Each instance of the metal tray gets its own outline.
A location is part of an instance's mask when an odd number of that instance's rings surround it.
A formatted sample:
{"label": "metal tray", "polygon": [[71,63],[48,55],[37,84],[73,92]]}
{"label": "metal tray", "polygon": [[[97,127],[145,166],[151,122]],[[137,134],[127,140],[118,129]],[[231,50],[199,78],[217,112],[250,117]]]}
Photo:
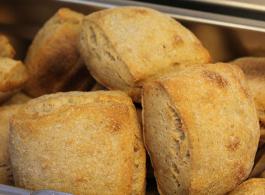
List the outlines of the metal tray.
{"label": "metal tray", "polygon": [[[0,31],[8,34],[14,41],[18,55],[16,57],[23,60],[27,47],[37,31],[47,19],[53,15],[59,7],[68,7],[86,14],[102,9],[110,8],[118,6],[143,6],[153,8],[170,15],[179,21],[195,33],[212,55],[214,61],[228,61],[243,56],[265,56],[265,21],[238,16],[227,15],[220,13],[209,12],[184,8],[180,8],[126,0],[50,0],[42,1],[26,0],[8,1],[0,2]],[[66,194],[52,191],[42,191],[34,192],[9,186],[0,185],[0,195],[27,195],[31,194],[44,195],[53,195]],[[6,15],[2,15],[4,9]],[[157,192],[153,192],[149,194],[157,194]],[[194,1],[190,1],[191,5]],[[225,9],[223,5],[221,9]]]}
{"label": "metal tray", "polygon": [[263,0],[190,0],[188,1],[199,2],[205,4],[212,5],[223,6],[228,8],[232,8],[241,9],[257,11],[261,12],[265,12],[265,1]]}

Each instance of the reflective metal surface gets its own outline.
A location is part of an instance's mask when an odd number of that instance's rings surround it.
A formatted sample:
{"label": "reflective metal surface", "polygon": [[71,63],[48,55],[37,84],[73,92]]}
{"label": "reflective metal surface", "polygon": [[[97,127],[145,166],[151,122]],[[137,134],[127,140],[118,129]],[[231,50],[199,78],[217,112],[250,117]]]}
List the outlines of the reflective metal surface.
{"label": "reflective metal surface", "polygon": [[194,2],[198,2],[215,5],[223,6],[231,8],[235,8],[251,10],[260,11],[265,11],[265,1],[263,0],[188,0]]}

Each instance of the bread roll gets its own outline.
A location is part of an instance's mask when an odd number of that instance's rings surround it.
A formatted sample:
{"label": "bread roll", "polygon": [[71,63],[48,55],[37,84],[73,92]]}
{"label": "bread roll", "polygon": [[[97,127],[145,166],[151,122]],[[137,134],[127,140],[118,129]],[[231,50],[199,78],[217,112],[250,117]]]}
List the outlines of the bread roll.
{"label": "bread roll", "polygon": [[128,93],[135,101],[139,102],[142,83],[149,77],[159,72],[163,69],[173,66],[177,66],[183,63],[205,63],[209,61],[210,57],[207,51],[193,34],[179,23],[168,16],[152,9],[137,7],[123,7],[104,10],[93,13],[85,17],[82,28],[80,38],[80,51],[91,74],[101,84],[110,89],[119,89]]}
{"label": "bread roll", "polygon": [[263,144],[265,141],[265,137],[264,133],[265,125],[265,58],[263,57],[244,57],[236,60],[231,63],[238,65],[241,69],[242,69],[246,76],[248,83],[250,89],[254,98],[259,118],[261,130],[261,135],[260,140]]}
{"label": "bread roll", "polygon": [[5,107],[0,107],[0,154],[0,184],[12,184],[13,182],[12,173],[10,163],[9,155],[8,151],[9,125],[9,121],[13,114],[17,112],[18,108],[20,108],[20,106],[3,106]]}
{"label": "bread roll", "polygon": [[244,182],[235,189],[230,193],[228,194],[231,195],[264,195],[265,193],[265,179],[259,179],[255,178],[257,179],[250,179]]}
{"label": "bread roll", "polygon": [[30,77],[26,87],[26,91],[30,96],[36,97],[44,94],[62,91],[82,90],[92,83],[92,79],[80,57],[77,47],[80,31],[81,22],[83,18],[83,15],[65,8],[61,8],[51,19],[47,21],[37,34],[32,43],[26,56],[25,63],[29,70]]}
{"label": "bread roll", "polygon": [[28,74],[26,69],[22,62],[18,61],[8,58],[4,58],[0,57],[0,103],[7,99],[9,97],[20,89],[25,83],[28,78]]}
{"label": "bread roll", "polygon": [[255,154],[257,150],[259,137],[259,129],[258,120],[253,99],[249,94],[243,74],[241,70],[235,66],[221,63],[190,67],[185,67],[175,72],[168,73],[161,78],[145,83],[143,91],[143,113],[144,134],[145,144],[150,155],[159,189],[161,194],[193,194],[195,195],[206,194],[213,195],[224,194],[230,191],[237,185],[247,178],[253,166]]}
{"label": "bread roll", "polygon": [[52,189],[60,191],[72,193],[77,195],[94,194],[144,194],[145,188],[145,152],[134,106],[131,100],[126,94],[116,91],[99,91],[95,92],[77,92],[61,93],[43,96],[27,103],[19,113],[15,115],[11,125],[11,134],[10,143],[11,159],[14,175],[14,179],[17,186],[35,190],[40,189]]}
{"label": "bread roll", "polygon": [[0,57],[3,57],[14,58],[15,54],[15,51],[13,47],[10,43],[8,39],[5,35],[0,34]]}

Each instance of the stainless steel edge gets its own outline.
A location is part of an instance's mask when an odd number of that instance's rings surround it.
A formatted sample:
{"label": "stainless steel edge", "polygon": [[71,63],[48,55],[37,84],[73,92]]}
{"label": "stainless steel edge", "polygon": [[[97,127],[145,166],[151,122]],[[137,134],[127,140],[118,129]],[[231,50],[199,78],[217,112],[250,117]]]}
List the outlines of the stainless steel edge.
{"label": "stainless steel edge", "polygon": [[4,185],[0,184],[0,195],[30,195],[31,191],[15,187],[11,186]]}
{"label": "stainless steel edge", "polygon": [[31,191],[24,189],[16,187],[0,184],[0,195],[72,195],[68,193],[54,191],[50,190],[45,190],[35,191]]}
{"label": "stainless steel edge", "polygon": [[57,0],[58,2],[71,3],[88,6],[94,6],[101,9],[114,7],[121,6],[142,6],[152,8],[168,14],[174,18],[181,21],[189,21],[220,26],[227,27],[250,30],[254,31],[265,32],[265,21],[260,21],[232,16],[228,16],[220,14],[211,13],[200,11],[173,7],[148,3],[138,2],[127,0],[89,0],[85,1],[79,0]]}
{"label": "stainless steel edge", "polygon": [[264,12],[265,10],[265,1],[263,0],[189,0],[187,1],[194,2],[198,2],[206,4],[221,6],[232,8],[245,9],[249,10],[258,11]]}

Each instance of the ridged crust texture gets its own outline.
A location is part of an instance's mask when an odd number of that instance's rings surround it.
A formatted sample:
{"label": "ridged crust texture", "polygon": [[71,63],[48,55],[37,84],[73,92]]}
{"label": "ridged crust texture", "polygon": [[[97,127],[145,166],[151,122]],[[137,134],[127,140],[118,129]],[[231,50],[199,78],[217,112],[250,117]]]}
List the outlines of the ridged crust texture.
{"label": "ridged crust texture", "polygon": [[134,101],[140,102],[140,96],[142,83],[149,77],[159,72],[163,69],[181,64],[205,63],[209,62],[210,58],[208,51],[203,47],[198,39],[188,30],[175,20],[166,15],[152,9],[139,7],[123,7],[99,11],[86,16],[83,22],[80,38],[80,51],[90,72],[97,81],[109,89],[117,89],[125,91],[132,97]]}

